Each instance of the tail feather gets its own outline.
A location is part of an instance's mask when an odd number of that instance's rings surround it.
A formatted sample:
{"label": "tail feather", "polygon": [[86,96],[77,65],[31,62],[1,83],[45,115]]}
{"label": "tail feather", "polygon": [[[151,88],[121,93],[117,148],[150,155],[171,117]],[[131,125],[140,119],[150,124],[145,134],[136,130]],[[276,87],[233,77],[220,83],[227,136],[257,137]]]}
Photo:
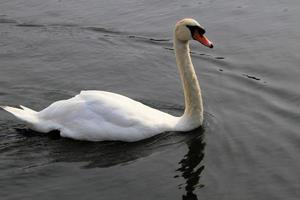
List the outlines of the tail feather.
{"label": "tail feather", "polygon": [[22,105],[19,106],[24,110],[32,113],[36,113],[37,112],[29,108]]}
{"label": "tail feather", "polygon": [[3,109],[17,117],[17,118],[30,124],[33,125],[37,123],[38,123],[38,119],[36,114],[37,112],[28,108],[24,107],[25,106],[20,106],[22,109],[17,108],[8,106],[0,106]]}

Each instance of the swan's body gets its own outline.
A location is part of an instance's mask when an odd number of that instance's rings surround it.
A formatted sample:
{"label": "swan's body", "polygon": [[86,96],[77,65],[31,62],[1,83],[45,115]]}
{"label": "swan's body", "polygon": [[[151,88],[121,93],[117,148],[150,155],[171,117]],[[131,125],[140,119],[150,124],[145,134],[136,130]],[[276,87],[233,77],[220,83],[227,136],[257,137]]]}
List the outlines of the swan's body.
{"label": "swan's body", "polygon": [[141,103],[124,96],[108,92],[100,91],[83,91],[78,95],[70,99],[55,102],[48,107],[41,111],[37,112],[23,106],[21,106],[22,109],[6,106],[1,107],[29,125],[34,130],[41,132],[49,132],[52,130],[60,130],[61,136],[80,140],[99,141],[108,140],[135,141],[147,138],[166,131],[188,131],[196,128],[202,125],[203,119],[203,109],[201,93],[197,78],[190,57],[188,40],[193,38],[208,46],[212,47],[212,45],[203,35],[205,31],[194,19],[184,19],[177,23],[174,32],[174,44],[177,63],[183,84],[185,99],[185,111],[182,117],[176,117],[147,106]]}

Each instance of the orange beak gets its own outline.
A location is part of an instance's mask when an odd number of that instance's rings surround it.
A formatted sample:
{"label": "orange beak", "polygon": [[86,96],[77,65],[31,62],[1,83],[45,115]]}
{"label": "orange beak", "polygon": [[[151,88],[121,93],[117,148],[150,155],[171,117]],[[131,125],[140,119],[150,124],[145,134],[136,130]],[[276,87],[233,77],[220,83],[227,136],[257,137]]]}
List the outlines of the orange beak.
{"label": "orange beak", "polygon": [[195,32],[195,34],[193,36],[194,39],[198,41],[202,44],[210,48],[213,48],[213,44],[207,37],[203,35],[198,33],[199,32]]}

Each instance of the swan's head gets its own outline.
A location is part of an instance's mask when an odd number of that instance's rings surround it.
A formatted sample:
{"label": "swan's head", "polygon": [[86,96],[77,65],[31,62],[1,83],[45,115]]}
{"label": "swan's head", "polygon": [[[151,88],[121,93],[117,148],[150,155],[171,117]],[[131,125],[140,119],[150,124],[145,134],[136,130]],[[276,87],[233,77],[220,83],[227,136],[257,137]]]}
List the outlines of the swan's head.
{"label": "swan's head", "polygon": [[208,47],[213,48],[213,45],[211,41],[210,42],[206,36],[204,36],[205,32],[205,29],[195,20],[190,18],[186,18],[177,22],[175,26],[174,32],[175,38],[183,42],[186,42],[193,39],[198,41],[202,44]]}

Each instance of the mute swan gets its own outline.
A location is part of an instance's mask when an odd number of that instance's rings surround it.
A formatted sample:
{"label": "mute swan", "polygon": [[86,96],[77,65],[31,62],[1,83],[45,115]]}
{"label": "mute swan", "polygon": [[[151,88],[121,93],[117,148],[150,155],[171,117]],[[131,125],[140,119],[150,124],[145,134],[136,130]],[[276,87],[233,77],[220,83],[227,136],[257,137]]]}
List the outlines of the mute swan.
{"label": "mute swan", "polygon": [[180,117],[176,117],[158,110],[154,109],[134,100],[118,94],[102,91],[84,91],[72,98],[55,102],[40,112],[35,111],[25,107],[17,108],[6,106],[1,107],[29,125],[30,128],[36,131],[45,133],[54,130],[59,130],[62,137],[66,137],[79,140],[98,141],[111,140],[115,140],[131,142],[145,139],[160,133],[168,131],[190,131],[202,125],[203,121],[203,108],[201,92],[200,88],[190,56],[189,41],[193,39],[198,41],[208,47],[212,48],[213,44],[204,36],[205,30],[198,22],[193,19],[186,18],[176,23],[174,31],[174,44],[176,59],[183,87],[185,100],[185,109],[184,114]]}

